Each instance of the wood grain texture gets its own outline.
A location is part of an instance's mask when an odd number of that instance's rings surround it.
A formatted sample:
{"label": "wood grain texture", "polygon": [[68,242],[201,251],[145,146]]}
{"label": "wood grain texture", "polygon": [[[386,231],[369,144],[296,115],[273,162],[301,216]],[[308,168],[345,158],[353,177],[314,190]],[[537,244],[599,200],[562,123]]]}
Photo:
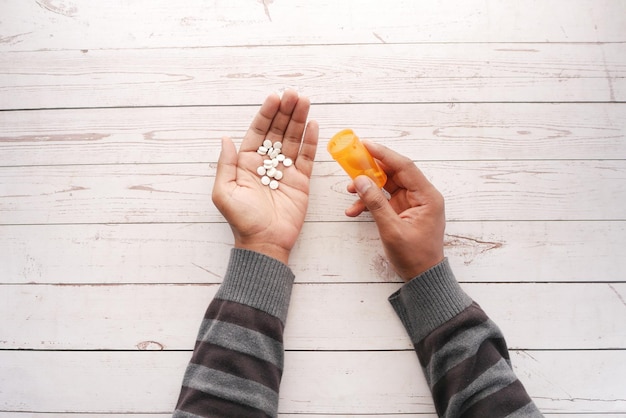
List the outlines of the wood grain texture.
{"label": "wood grain texture", "polygon": [[12,109],[255,104],[270,91],[293,87],[310,97],[313,103],[470,102],[603,102],[625,101],[626,93],[621,82],[626,75],[626,43],[608,44],[481,44],[423,44],[308,46],[281,46],[246,48],[232,47],[192,49],[155,49],[119,50],[14,52],[0,55],[0,109]]}
{"label": "wood grain texture", "polygon": [[[227,266],[228,254],[233,242],[231,230],[226,223],[196,224],[151,224],[124,224],[0,226],[0,269],[3,273],[0,281],[4,284],[48,284],[199,283],[219,283]],[[447,222],[445,251],[460,282],[558,282],[623,281],[626,268],[626,259],[620,255],[626,244],[626,221],[497,222]],[[400,282],[386,262],[375,225],[371,222],[306,222],[289,263],[298,283]]]}
{"label": "wood grain texture", "polygon": [[[4,411],[48,412],[151,413],[166,413],[172,410],[178,394],[179,384],[191,352],[97,352],[1,351],[0,356],[0,387],[6,388],[0,395],[0,408]],[[341,414],[434,413],[431,397],[414,352],[409,351],[353,352],[325,352],[291,351],[286,354],[279,409],[282,413]],[[620,350],[598,351],[512,351],[512,361],[517,374],[541,410],[548,412],[570,413],[574,412],[589,413],[620,412],[625,410],[626,389],[620,384],[626,371],[626,351]]]}
{"label": "wood grain texture", "polygon": [[339,3],[327,0],[313,2],[294,0],[286,2],[233,0],[209,3],[197,0],[180,3],[144,0],[129,2],[114,0],[96,3],[86,0],[43,0],[25,3],[19,0],[10,0],[3,3],[3,12],[14,18],[2,22],[1,50],[136,48],[174,46],[181,47],[276,44],[392,43],[421,42],[587,42],[591,40],[601,42],[624,41],[626,7],[620,0],[580,0],[565,13],[561,0],[534,0],[523,2],[502,2],[493,0],[439,1],[434,5],[406,0],[391,0],[384,3],[355,0],[345,0]]}
{"label": "wood grain texture", "polygon": [[[161,222],[176,223],[203,222],[221,222],[222,217],[211,202],[210,194],[215,172],[215,164],[144,165],[13,167],[0,168],[0,223],[5,224],[113,223]],[[448,220],[626,220],[626,207],[620,203],[626,201],[626,160],[593,161],[514,161],[424,162],[419,165],[446,198],[446,212]],[[336,163],[318,163],[311,181],[310,204],[306,220],[312,221],[336,222],[345,220],[344,210],[353,203],[354,197],[345,192],[349,179]]]}
{"label": "wood grain texture", "polygon": [[238,142],[261,101],[271,91],[293,87],[312,98],[311,118],[319,120],[321,137],[308,218],[290,261],[296,280],[286,333],[287,367],[281,391],[281,418],[434,417],[432,402],[410,345],[386,299],[400,284],[383,255],[372,218],[346,219],[342,212],[354,199],[344,191],[349,180],[323,149],[329,137],[345,126],[413,158],[447,198],[446,252],[461,284],[500,325],[512,349],[514,368],[545,415],[564,418],[625,417],[626,337],[622,320],[626,309],[626,258],[621,254],[626,242],[626,3],[621,0],[434,1],[294,0],[164,1],[4,0],[0,10],[0,418],[118,418],[132,416],[163,418],[172,410],[200,319],[225,270],[233,234],[209,200],[221,136],[231,134]]}
{"label": "wood grain texture", "polygon": [[[4,330],[0,342],[0,349],[81,350],[192,350],[201,319],[219,285],[124,285],[112,286],[90,285],[43,285],[0,286],[0,328]],[[491,284],[464,284],[463,288],[479,303],[503,331],[511,349],[560,350],[603,349],[626,349],[626,330],[615,321],[614,317],[626,317],[626,284]],[[401,284],[297,284],[293,290],[285,337],[285,347],[289,350],[337,350],[352,351],[385,350],[411,350],[413,346],[387,299]],[[324,309],[320,311],[320,301],[324,301]]]}
{"label": "wood grain texture", "polygon": [[[419,161],[436,160],[527,160],[610,159],[626,155],[626,103],[602,104],[536,104],[520,103],[400,104],[379,104],[313,105],[309,116],[319,122],[322,146],[333,134],[346,127],[353,127],[361,137],[382,143]],[[238,140],[242,138],[252,117],[257,110],[257,106],[219,106],[215,107],[100,109],[23,111],[0,112],[0,166],[143,163],[217,162],[221,136],[231,136]],[[317,154],[317,161],[331,161],[330,155],[322,148]]]}

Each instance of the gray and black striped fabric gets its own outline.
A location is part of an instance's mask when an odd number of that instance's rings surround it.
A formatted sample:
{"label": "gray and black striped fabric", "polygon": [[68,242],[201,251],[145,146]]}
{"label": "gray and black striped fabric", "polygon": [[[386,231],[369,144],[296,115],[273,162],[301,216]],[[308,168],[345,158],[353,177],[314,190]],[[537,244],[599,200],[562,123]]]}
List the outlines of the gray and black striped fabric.
{"label": "gray and black striped fabric", "polygon": [[430,387],[437,412],[440,417],[487,418],[512,417],[542,417],[521,383],[513,372],[506,343],[500,330],[478,305],[460,288],[446,260],[405,285],[389,299],[412,339],[417,354]]}
{"label": "gray and black striped fabric", "polygon": [[199,331],[193,355],[185,373],[183,384],[174,417],[276,417],[278,408],[278,394],[284,361],[283,332],[294,276],[289,268],[276,260],[251,251],[233,249],[225,278],[218,292],[208,308]]}
{"label": "gray and black striped fabric", "polygon": [[[186,370],[174,417],[277,417],[279,387],[283,369],[283,333],[294,276],[288,267],[274,259],[247,250],[233,249],[224,281],[207,310],[200,329],[192,358]],[[513,372],[506,344],[500,330],[474,302],[461,290],[446,260],[406,284],[389,298],[391,303],[410,336],[432,392],[436,409],[440,417],[515,418],[542,416]]]}

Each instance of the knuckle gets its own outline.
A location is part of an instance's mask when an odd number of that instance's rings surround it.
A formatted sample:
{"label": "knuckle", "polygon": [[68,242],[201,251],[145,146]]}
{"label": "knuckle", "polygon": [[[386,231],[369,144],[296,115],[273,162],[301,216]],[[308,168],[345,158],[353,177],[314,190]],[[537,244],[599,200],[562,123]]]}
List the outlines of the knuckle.
{"label": "knuckle", "polygon": [[414,170],[417,168],[414,162],[409,158],[403,155],[400,159],[399,164],[400,169],[404,171],[405,170]]}
{"label": "knuckle", "polygon": [[384,208],[386,202],[387,202],[385,197],[380,193],[376,193],[371,196],[368,200],[368,209],[371,211],[378,211]]}

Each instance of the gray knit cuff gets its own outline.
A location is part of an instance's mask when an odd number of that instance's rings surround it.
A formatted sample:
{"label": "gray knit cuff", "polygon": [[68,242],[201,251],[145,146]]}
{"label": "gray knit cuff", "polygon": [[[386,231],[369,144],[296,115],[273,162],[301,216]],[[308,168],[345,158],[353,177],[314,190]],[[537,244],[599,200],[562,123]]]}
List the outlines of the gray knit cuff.
{"label": "gray knit cuff", "polygon": [[409,334],[413,343],[417,343],[438,327],[460,313],[472,303],[472,299],[462,290],[455,278],[447,259],[418,276],[414,278],[389,297],[390,302]]}
{"label": "gray knit cuff", "polygon": [[253,251],[242,249],[232,248],[229,263],[225,277],[215,297],[219,299],[241,303],[263,311],[280,319],[284,325],[285,323],[294,279],[294,275],[288,266],[275,259]]}

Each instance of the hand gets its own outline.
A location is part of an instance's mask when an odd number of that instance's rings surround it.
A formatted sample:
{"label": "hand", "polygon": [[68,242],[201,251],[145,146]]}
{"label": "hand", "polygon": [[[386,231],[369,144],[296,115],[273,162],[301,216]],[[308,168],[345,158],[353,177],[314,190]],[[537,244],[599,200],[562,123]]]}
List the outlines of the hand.
{"label": "hand", "polygon": [[389,200],[377,186],[366,176],[358,176],[348,187],[348,191],[359,195],[360,199],[345,211],[347,216],[354,217],[367,210],[371,213],[377,225],[386,255],[394,269],[403,280],[408,281],[438,264],[444,259],[443,246],[445,223],[444,198],[409,158],[403,156],[383,146],[364,141],[366,147],[389,176],[384,188],[392,196]]}
{"label": "hand", "polygon": [[[229,223],[234,235],[235,247],[256,251],[277,259],[287,264],[290,252],[301,230],[308,205],[309,183],[318,141],[318,124],[314,121],[306,122],[311,102],[305,97],[299,97],[294,90],[286,90],[281,99],[275,94],[268,96],[253,120],[237,152],[231,138],[223,138],[212,196],[214,203]],[[274,190],[262,184],[256,171],[265,157],[258,154],[257,149],[265,139],[282,142],[282,153],[293,160],[293,166],[281,168],[285,176],[280,180],[278,189]]]}

